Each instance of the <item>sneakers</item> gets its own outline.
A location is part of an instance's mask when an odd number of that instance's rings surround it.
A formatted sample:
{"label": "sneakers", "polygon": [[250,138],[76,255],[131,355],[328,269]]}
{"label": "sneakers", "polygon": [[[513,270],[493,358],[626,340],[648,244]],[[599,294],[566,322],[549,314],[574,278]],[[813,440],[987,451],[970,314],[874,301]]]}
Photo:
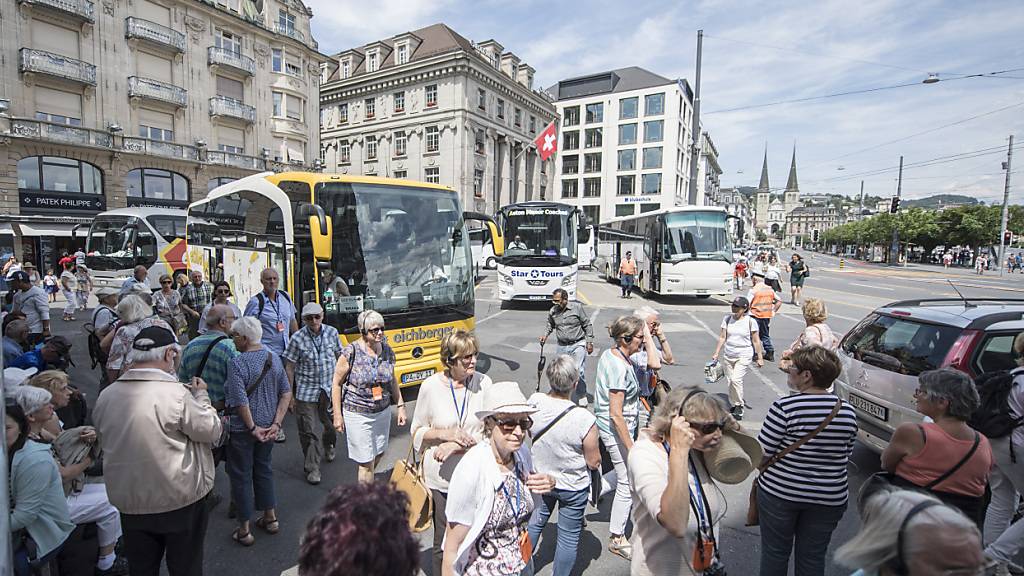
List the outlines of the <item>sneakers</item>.
{"label": "sneakers", "polygon": [[279,429],[279,431],[276,436],[275,441],[277,443],[283,443],[287,440],[286,435],[283,429]]}
{"label": "sneakers", "polygon": [[772,362],[775,360],[774,351],[769,351],[771,352],[766,352],[764,353],[764,357],[765,361]]}
{"label": "sneakers", "polygon": [[114,561],[113,565],[108,570],[101,570],[97,567],[94,571],[95,576],[121,576],[129,574],[129,568],[127,559],[123,556],[119,555]]}
{"label": "sneakers", "polygon": [[740,421],[743,419],[744,413],[744,405],[734,405],[730,410],[731,414],[735,420]]}
{"label": "sneakers", "polygon": [[624,535],[614,535],[609,539],[608,548],[609,551],[627,560],[631,560],[632,552],[631,545],[628,540]]}
{"label": "sneakers", "polygon": [[327,462],[333,462],[336,457],[336,450],[335,446],[329,446],[325,448],[325,458]]}
{"label": "sneakers", "polygon": [[321,481],[321,474],[319,469],[315,469],[306,474],[306,478],[307,482],[312,485],[318,485]]}

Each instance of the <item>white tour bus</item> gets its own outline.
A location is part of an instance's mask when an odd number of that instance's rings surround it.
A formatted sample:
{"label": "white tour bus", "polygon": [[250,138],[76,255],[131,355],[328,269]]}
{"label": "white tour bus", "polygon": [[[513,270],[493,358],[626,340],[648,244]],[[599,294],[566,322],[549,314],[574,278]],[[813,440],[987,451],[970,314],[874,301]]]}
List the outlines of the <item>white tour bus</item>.
{"label": "white tour bus", "polygon": [[629,250],[637,262],[638,271],[636,285],[641,291],[666,295],[690,295],[705,298],[715,295],[730,297],[732,293],[733,255],[732,243],[726,223],[730,217],[724,208],[695,206],[671,208],[637,216],[615,219],[600,225],[598,235],[598,252],[594,265],[606,279],[617,281],[620,261]]}
{"label": "white tour bus", "polygon": [[92,278],[94,288],[107,287],[119,288],[126,279],[131,276],[136,265],[143,265],[149,270],[147,281],[151,289],[159,289],[159,277],[165,273],[174,277],[187,274],[185,233],[186,229],[186,211],[179,209],[147,207],[136,207],[111,210],[98,214],[89,227],[85,245],[86,265]]}
{"label": "white tour bus", "polygon": [[499,298],[504,301],[548,300],[555,289],[562,288],[566,290],[571,300],[576,298],[578,260],[577,259],[579,230],[582,213],[578,208],[564,204],[548,202],[525,202],[505,206],[498,211],[498,224],[505,242],[504,255],[497,258]]}

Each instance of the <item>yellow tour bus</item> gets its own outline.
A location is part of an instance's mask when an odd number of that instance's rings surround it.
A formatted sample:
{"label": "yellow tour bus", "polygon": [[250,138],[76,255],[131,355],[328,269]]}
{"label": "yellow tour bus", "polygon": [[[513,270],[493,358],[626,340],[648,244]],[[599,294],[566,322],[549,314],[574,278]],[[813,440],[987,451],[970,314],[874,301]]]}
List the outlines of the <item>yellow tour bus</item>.
{"label": "yellow tour bus", "polygon": [[364,310],[377,310],[385,319],[387,340],[397,355],[396,376],[403,387],[416,384],[443,368],[438,355],[442,336],[456,329],[474,330],[474,269],[466,220],[480,220],[487,226],[498,253],[504,245],[494,220],[486,215],[462,211],[458,193],[444,186],[406,180],[308,172],[265,173],[252,175],[219,186],[187,209],[188,267],[203,270],[207,278],[227,281],[231,288],[234,301],[241,309],[262,287],[258,278],[265,267],[275,268],[298,310],[306,303],[317,302],[324,306],[326,323],[337,328],[345,344],[360,338],[356,317]]}

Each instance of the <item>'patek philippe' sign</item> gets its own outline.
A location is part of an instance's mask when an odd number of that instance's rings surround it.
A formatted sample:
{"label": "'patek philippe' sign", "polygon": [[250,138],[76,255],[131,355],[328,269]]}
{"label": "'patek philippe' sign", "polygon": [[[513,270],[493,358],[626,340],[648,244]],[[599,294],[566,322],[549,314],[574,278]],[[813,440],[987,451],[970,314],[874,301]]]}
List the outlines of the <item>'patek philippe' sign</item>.
{"label": "'patek philippe' sign", "polygon": [[42,192],[20,190],[19,194],[22,214],[34,211],[44,211],[48,212],[69,210],[74,211],[100,212],[106,209],[105,196],[99,195],[76,193]]}

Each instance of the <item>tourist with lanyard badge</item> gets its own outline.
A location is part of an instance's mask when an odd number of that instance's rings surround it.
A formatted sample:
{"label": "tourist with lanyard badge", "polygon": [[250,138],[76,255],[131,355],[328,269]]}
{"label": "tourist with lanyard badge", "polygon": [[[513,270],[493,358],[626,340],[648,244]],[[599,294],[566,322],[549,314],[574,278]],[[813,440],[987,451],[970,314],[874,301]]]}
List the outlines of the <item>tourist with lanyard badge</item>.
{"label": "tourist with lanyard badge", "polygon": [[[290,296],[285,292],[278,289],[279,283],[279,276],[277,270],[269,267],[261,271],[260,280],[264,290],[251,297],[246,306],[243,315],[257,318],[262,326],[262,333],[261,344],[279,356],[283,356],[291,335],[298,330],[297,313]],[[279,429],[275,442],[284,442],[286,438],[283,429]]]}

